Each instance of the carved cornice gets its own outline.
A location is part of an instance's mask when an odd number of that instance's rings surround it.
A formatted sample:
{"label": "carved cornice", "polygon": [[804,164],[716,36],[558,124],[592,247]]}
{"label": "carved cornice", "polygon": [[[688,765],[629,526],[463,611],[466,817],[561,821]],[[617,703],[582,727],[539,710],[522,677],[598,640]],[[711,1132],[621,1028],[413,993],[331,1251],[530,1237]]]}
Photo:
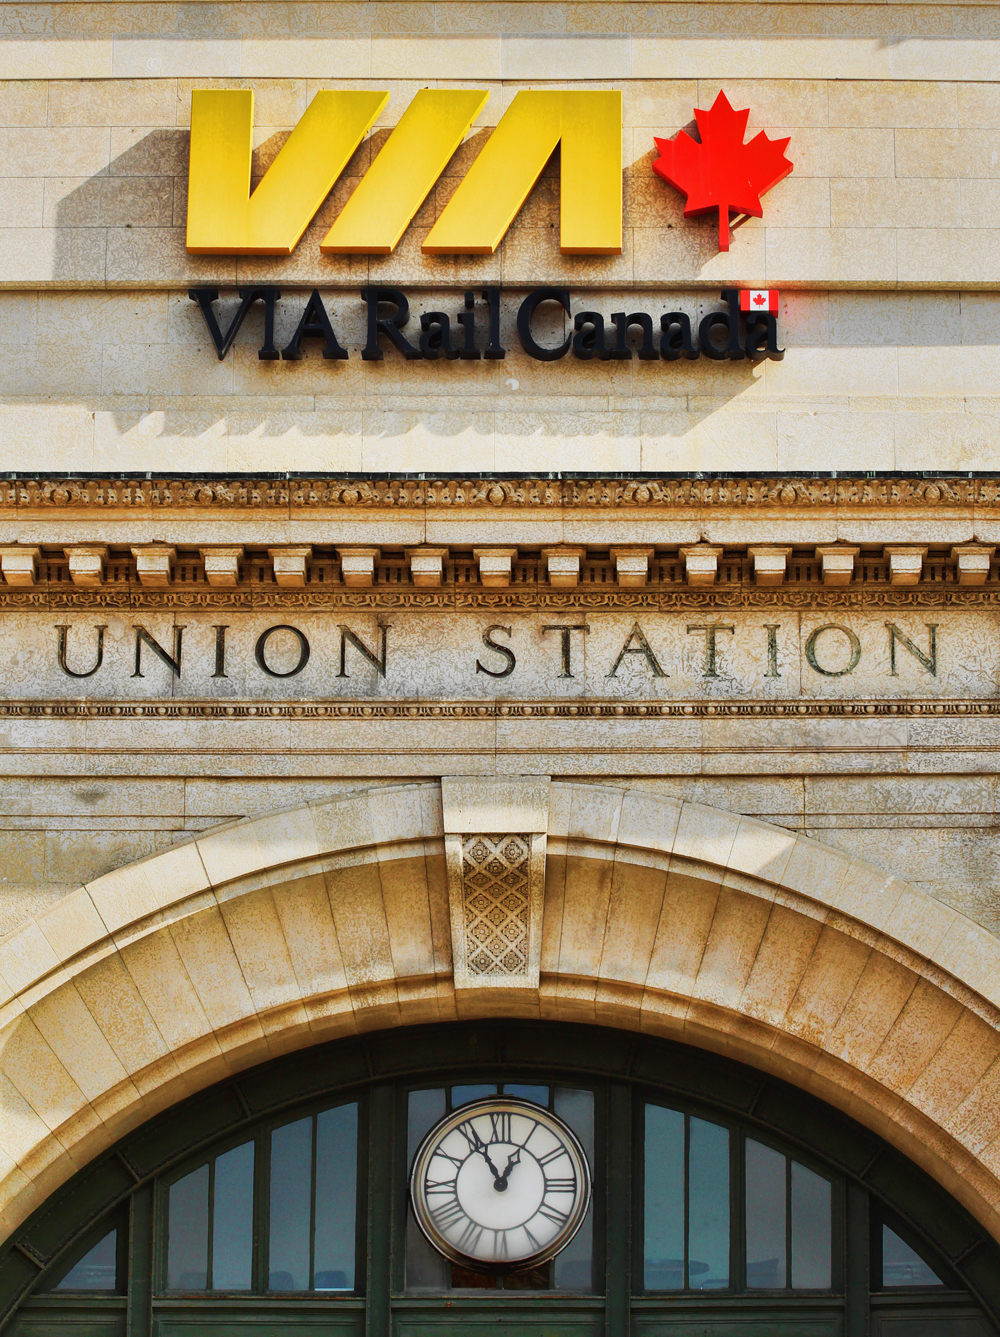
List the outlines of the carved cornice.
{"label": "carved cornice", "polygon": [[646,508],[688,511],[702,507],[776,511],[821,508],[1000,508],[1000,478],[945,478],[816,479],[766,478],[541,480],[526,478],[494,478],[461,480],[261,479],[21,479],[0,481],[0,509],[113,511],[125,514],[169,510],[279,512],[298,513],[316,508],[337,510],[465,508],[545,510],[549,509]]}
{"label": "carved cornice", "polygon": [[928,585],[911,587],[865,584],[839,588],[819,585],[761,588],[749,582],[703,588],[680,586],[631,590],[612,585],[600,589],[554,590],[542,585],[501,590],[453,587],[430,591],[410,588],[376,587],[358,590],[341,586],[300,589],[273,587],[147,589],[139,586],[93,588],[55,587],[0,588],[0,610],[46,613],[178,610],[193,612],[319,612],[335,610],[426,612],[453,610],[516,612],[572,610],[652,610],[657,611],[802,609],[979,609],[1000,606],[1000,585],[981,587]]}
{"label": "carved cornice", "polygon": [[48,699],[0,702],[0,717],[40,718],[143,719],[152,722],[194,718],[243,722],[254,718],[304,721],[411,719],[415,720],[468,719],[634,719],[638,717],[792,719],[856,717],[866,718],[907,717],[1000,717],[1000,700],[911,698],[894,700],[857,698],[841,700],[770,699],[654,701],[587,700],[389,701],[217,701],[189,700],[138,701],[119,699],[89,702]]}

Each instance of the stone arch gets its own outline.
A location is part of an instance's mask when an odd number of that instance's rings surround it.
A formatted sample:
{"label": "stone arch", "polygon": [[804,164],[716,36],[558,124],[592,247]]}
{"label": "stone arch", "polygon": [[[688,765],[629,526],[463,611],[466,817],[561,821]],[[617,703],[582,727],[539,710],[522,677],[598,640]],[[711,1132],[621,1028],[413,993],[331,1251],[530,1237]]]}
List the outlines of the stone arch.
{"label": "stone arch", "polygon": [[[523,1016],[595,1022],[677,1038],[770,1071],[846,1111],[924,1167],[1000,1239],[1000,940],[897,877],[782,828],[622,784],[534,780],[394,784],[220,828],[81,887],[0,943],[0,1223],[5,1236],[55,1188],[124,1133],[183,1097],[269,1057],[351,1032],[477,1016]],[[524,882],[530,912],[528,969],[513,980],[453,968],[453,943],[462,957],[462,849],[477,833],[513,833],[532,848]]]}

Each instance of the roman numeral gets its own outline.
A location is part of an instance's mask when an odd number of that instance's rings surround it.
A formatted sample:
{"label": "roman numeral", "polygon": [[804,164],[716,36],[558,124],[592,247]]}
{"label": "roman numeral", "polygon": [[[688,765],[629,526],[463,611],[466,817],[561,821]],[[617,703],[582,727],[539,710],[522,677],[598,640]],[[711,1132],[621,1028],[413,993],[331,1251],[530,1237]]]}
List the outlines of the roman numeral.
{"label": "roman numeral", "polygon": [[445,1180],[425,1180],[425,1191],[428,1195],[433,1194],[443,1194],[451,1196],[455,1195],[456,1178],[452,1178]]}
{"label": "roman numeral", "polygon": [[456,1243],[458,1248],[469,1254],[474,1252],[484,1232],[484,1228],[470,1219]]}
{"label": "roman numeral", "polygon": [[554,1160],[566,1154],[565,1148],[561,1145],[540,1157],[537,1158],[540,1165],[544,1166],[550,1163]]}
{"label": "roman numeral", "polygon": [[490,1113],[492,1128],[491,1142],[509,1144],[513,1141],[511,1133],[511,1116],[508,1112]]}
{"label": "roman numeral", "polygon": [[537,1214],[558,1226],[563,1226],[568,1218],[568,1213],[560,1210],[544,1202],[539,1208]]}
{"label": "roman numeral", "polygon": [[494,1235],[493,1256],[498,1259],[506,1259],[508,1255],[508,1251],[507,1232],[503,1230],[498,1231],[494,1230]]}
{"label": "roman numeral", "polygon": [[456,1197],[452,1197],[450,1201],[431,1209],[431,1215],[439,1228],[443,1231],[448,1229],[467,1216]]}
{"label": "roman numeral", "polygon": [[477,1151],[480,1145],[480,1139],[476,1131],[470,1122],[462,1122],[458,1127],[456,1131],[460,1132],[465,1139],[471,1152]]}
{"label": "roman numeral", "polygon": [[439,1146],[434,1155],[434,1159],[441,1157],[448,1161],[458,1169],[464,1164],[464,1160],[449,1153]]}
{"label": "roman numeral", "polygon": [[546,1193],[555,1192],[574,1192],[576,1187],[576,1182],[575,1177],[549,1178],[545,1177]]}

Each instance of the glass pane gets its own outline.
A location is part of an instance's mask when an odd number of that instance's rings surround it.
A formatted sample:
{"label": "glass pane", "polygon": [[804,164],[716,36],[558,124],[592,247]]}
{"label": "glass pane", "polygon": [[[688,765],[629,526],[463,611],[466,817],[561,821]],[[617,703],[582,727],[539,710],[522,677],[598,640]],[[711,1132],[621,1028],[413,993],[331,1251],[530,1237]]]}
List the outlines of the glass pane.
{"label": "glass pane", "polygon": [[832,1184],[793,1159],[791,1169],[791,1267],[792,1287],[798,1289],[829,1289],[832,1284]]}
{"label": "glass pane", "polygon": [[451,1087],[451,1094],[452,1108],[456,1108],[466,1103],[491,1095],[497,1094],[497,1084],[480,1084],[476,1085],[463,1085]]}
{"label": "glass pane", "polygon": [[549,1086],[518,1084],[504,1084],[503,1093],[514,1097],[531,1101],[547,1108],[549,1100]]}
{"label": "glass pane", "polygon": [[117,1271],[117,1229],[113,1229],[88,1251],[66,1274],[55,1286],[55,1290],[83,1290],[112,1291],[116,1289]]}
{"label": "glass pane", "polygon": [[[555,1289],[579,1292],[590,1292],[593,1287],[593,1209],[592,1206],[573,1240],[554,1260],[553,1284]],[[557,1088],[554,1093],[554,1111],[573,1131],[581,1142],[593,1175],[594,1149],[594,1096],[593,1091]],[[547,1093],[548,1088],[536,1088]],[[513,1094],[514,1088],[505,1088]]]}
{"label": "glass pane", "polygon": [[358,1105],[351,1103],[321,1113],[317,1119],[316,1142],[316,1188],[314,1286],[316,1290],[352,1290],[354,1286],[356,1227]]}
{"label": "glass pane", "polygon": [[682,1113],[647,1103],[645,1110],[644,1162],[645,1166],[644,1205],[644,1287],[649,1290],[674,1290],[684,1288],[684,1117]]}
{"label": "glass pane", "polygon": [[214,1290],[250,1290],[253,1237],[253,1202],[254,1144],[248,1142],[218,1157],[215,1164],[213,1231],[212,1286]]}
{"label": "glass pane", "polygon": [[751,1288],[784,1288],[786,1284],[786,1161],[783,1155],[748,1138],[745,1145],[746,1167],[746,1252],[747,1286]]}
{"label": "glass pane", "polygon": [[[448,1288],[449,1269],[446,1261],[428,1242],[413,1217],[412,1210],[408,1208],[406,1234],[406,1288],[410,1291],[444,1290]],[[446,1113],[445,1089],[411,1090],[408,1099],[407,1126],[407,1174],[411,1168],[416,1151],[427,1132]]]}
{"label": "glass pane", "polygon": [[688,1206],[689,1218],[688,1254],[689,1286],[693,1289],[723,1289],[729,1287],[730,1235],[729,1163],[729,1134],[726,1128],[692,1117],[689,1132]]}
{"label": "glass pane", "polygon": [[887,1287],[939,1286],[944,1284],[932,1269],[921,1259],[917,1253],[886,1225],[882,1227],[882,1286]]}
{"label": "glass pane", "polygon": [[206,1164],[171,1185],[168,1194],[168,1289],[186,1291],[205,1290],[207,1286],[209,1166]]}
{"label": "glass pane", "polygon": [[310,1211],[312,1168],[312,1116],[274,1130],[271,1135],[269,1250],[269,1290],[287,1292],[308,1290],[310,1285]]}
{"label": "glass pane", "polygon": [[418,1147],[431,1127],[443,1117],[446,1111],[445,1093],[444,1089],[411,1090],[408,1097],[407,1128],[407,1173],[410,1168]]}

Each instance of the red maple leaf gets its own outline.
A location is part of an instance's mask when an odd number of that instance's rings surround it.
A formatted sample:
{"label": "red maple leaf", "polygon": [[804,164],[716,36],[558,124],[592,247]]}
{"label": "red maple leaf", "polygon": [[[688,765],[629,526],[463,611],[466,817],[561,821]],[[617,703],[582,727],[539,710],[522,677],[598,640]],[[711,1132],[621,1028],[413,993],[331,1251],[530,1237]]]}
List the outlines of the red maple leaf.
{"label": "red maple leaf", "polygon": [[783,154],[791,139],[772,140],[762,131],[747,144],[743,141],[750,109],[734,110],[721,90],[710,111],[694,109],[701,143],[682,131],[672,140],[653,138],[661,157],[652,164],[655,173],[686,196],[685,217],[693,217],[719,209],[719,249],[729,251],[729,211],[762,218],[760,197],[792,171],[794,165]]}

